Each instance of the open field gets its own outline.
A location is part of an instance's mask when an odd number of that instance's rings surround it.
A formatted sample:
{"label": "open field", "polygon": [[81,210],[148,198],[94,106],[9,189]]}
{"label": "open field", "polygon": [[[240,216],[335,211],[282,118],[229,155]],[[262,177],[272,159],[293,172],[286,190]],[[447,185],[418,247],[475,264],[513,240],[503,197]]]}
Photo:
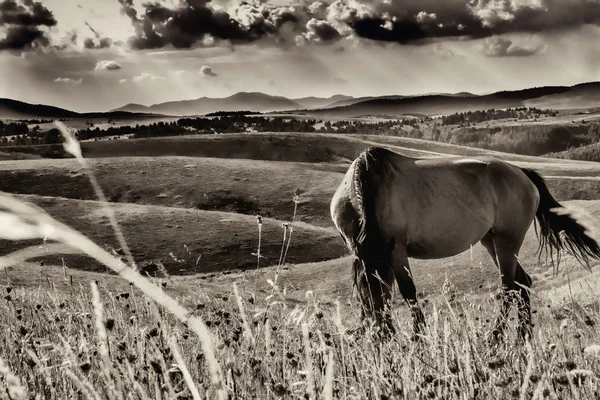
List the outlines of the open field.
{"label": "open field", "polygon": [[[379,343],[370,336],[353,336],[344,332],[358,323],[357,305],[352,297],[350,258],[329,217],[329,201],[351,160],[366,146],[381,145],[410,156],[497,155],[518,165],[534,167],[547,177],[552,192],[561,200],[586,199],[567,201],[600,221],[600,164],[505,154],[414,139],[352,135],[251,134],[168,138],[84,143],[82,147],[109,201],[137,263],[162,261],[169,276],[157,273],[156,286],[209,324],[214,349],[231,398],[305,398],[314,390],[320,399],[331,390],[332,398],[477,399],[532,397],[585,399],[594,398],[599,382],[598,360],[581,350],[600,341],[594,325],[598,322],[598,262],[592,264],[594,273],[587,272],[567,256],[555,277],[551,266],[536,259],[537,240],[532,226],[519,256],[526,270],[533,276],[534,338],[532,350],[516,346],[513,320],[506,345],[491,349],[484,341],[496,315],[494,294],[498,291],[499,275],[481,244],[456,257],[440,260],[411,260],[412,273],[429,322],[424,342],[418,345],[410,341],[410,314],[395,294],[397,335],[390,342]],[[14,242],[1,240],[0,256],[17,250],[17,264],[0,273],[4,301],[0,303],[1,322],[7,327],[0,336],[7,344],[0,353],[29,392],[44,393],[45,398],[74,398],[67,394],[79,391],[82,397],[117,398],[110,390],[137,398],[173,398],[179,392],[191,398],[180,367],[186,365],[201,396],[215,398],[206,355],[192,329],[146,299],[140,291],[96,262],[62,244],[33,240]],[[74,159],[18,159],[0,162],[0,189],[40,206],[52,216],[87,235],[99,245],[118,249],[115,235],[87,177]],[[293,193],[299,193],[294,229],[285,265],[278,269],[285,223],[290,223],[294,213]],[[91,299],[89,281],[98,281],[103,311]],[[259,235],[255,214],[262,214],[260,270],[256,270]],[[183,354],[183,363],[173,357],[172,337]],[[239,299],[231,292],[234,281],[240,293]],[[309,334],[303,338],[301,324],[307,325]],[[266,326],[264,308],[271,305]]]}
{"label": "open field", "polygon": [[[518,165],[537,169],[547,177],[550,188],[559,200],[600,200],[600,164],[505,154],[415,139],[357,135],[286,134],[251,134],[157,138],[109,142],[83,143],[83,150],[88,156],[103,191],[121,219],[138,262],[160,260],[172,274],[248,269],[256,264],[255,253],[258,243],[257,214],[269,219],[263,230],[263,266],[276,264],[283,233],[281,223],[290,221],[295,210],[294,194],[299,193],[296,221],[303,223],[307,231],[295,237],[296,250],[289,260],[293,263],[324,261],[344,256],[346,251],[331,221],[329,210],[330,199],[354,157],[367,146],[382,145],[406,155],[424,157],[452,156],[457,154],[498,156]],[[96,202],[96,196],[88,178],[74,159],[33,159],[0,162],[0,190],[22,195],[43,206],[58,219],[79,229],[104,245],[119,247]],[[65,258],[68,265],[85,265],[76,255]],[[432,262],[437,266],[424,274],[433,276],[438,265],[453,265],[445,262]],[[477,273],[466,272],[455,280],[461,282],[466,275],[476,277]],[[47,260],[51,265],[61,258],[56,256]],[[435,287],[440,280],[425,279]],[[18,246],[12,245],[2,251],[15,250]],[[87,270],[98,270],[91,262]],[[187,259],[182,262],[174,261],[179,257]],[[480,275],[476,288],[483,282]]]}

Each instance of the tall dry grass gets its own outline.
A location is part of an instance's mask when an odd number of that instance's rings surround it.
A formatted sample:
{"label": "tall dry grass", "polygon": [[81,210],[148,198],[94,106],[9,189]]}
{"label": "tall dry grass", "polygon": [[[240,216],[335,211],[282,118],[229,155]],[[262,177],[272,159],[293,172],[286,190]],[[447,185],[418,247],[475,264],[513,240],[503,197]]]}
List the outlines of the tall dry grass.
{"label": "tall dry grass", "polygon": [[[167,288],[139,274],[133,267],[118,260],[84,236],[53,219],[43,211],[3,193],[0,197],[0,238],[12,240],[33,239],[61,241],[104,263],[131,284],[124,292],[98,281],[65,292],[47,288],[5,287],[0,307],[0,342],[0,397],[8,399],[117,399],[292,398],[505,399],[589,399],[598,398],[600,365],[600,339],[596,327],[600,314],[596,293],[589,293],[585,301],[571,297],[561,303],[534,292],[535,324],[531,341],[524,346],[518,343],[514,324],[510,324],[506,342],[494,348],[487,345],[485,340],[496,315],[496,301],[493,294],[462,296],[441,294],[427,304],[428,325],[421,341],[413,342],[409,313],[402,307],[395,309],[393,318],[398,334],[386,341],[379,340],[373,327],[360,335],[347,333],[357,322],[359,313],[353,304],[332,303],[308,293],[305,303],[291,302],[277,285],[281,267],[270,280],[272,291],[264,297],[233,284],[230,291],[218,297],[181,290],[173,280]],[[293,229],[285,227],[279,267],[284,264]],[[63,126],[68,151],[77,155],[76,143]],[[10,254],[0,259],[0,268],[12,263]]]}

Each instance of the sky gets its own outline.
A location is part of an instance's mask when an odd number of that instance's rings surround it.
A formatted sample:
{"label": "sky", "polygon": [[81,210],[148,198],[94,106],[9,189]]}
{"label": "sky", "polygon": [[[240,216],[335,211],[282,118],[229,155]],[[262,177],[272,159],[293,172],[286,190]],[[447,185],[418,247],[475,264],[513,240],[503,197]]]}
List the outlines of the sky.
{"label": "sky", "polygon": [[231,0],[0,0],[0,96],[33,103],[49,104],[81,112],[110,110],[129,103],[150,104],[203,97],[225,97],[241,91],[256,91],[292,98],[311,96],[327,97],[337,94],[356,96],[458,92],[484,93],[549,85],[567,85],[600,80],[600,0],[277,0],[273,1]]}

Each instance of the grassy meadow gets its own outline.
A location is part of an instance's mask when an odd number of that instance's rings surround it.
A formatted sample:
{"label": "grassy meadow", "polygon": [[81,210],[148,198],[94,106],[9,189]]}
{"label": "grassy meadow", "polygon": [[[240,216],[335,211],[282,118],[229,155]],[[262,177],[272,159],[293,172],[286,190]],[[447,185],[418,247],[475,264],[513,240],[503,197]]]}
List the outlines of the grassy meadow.
{"label": "grassy meadow", "polygon": [[[411,267],[429,325],[421,341],[413,341],[409,312],[395,293],[393,323],[398,332],[387,342],[376,339],[374,328],[357,335],[359,312],[351,288],[350,259],[329,217],[329,201],[351,160],[364,148],[375,143],[412,156],[495,154],[517,164],[536,168],[545,175],[556,197],[600,220],[600,164],[505,154],[414,139],[368,136],[255,134],[209,137],[180,137],[82,143],[82,151],[109,203],[102,203],[86,172],[75,159],[20,159],[0,162],[0,191],[42,208],[49,217],[37,216],[0,203],[0,222],[10,221],[0,234],[0,320],[4,327],[0,334],[0,399],[198,399],[203,398],[318,399],[586,399],[599,398],[600,350],[597,261],[589,273],[566,255],[556,274],[551,265],[536,258],[537,240],[532,226],[519,256],[526,270],[533,276],[534,337],[528,344],[518,343],[513,310],[506,343],[490,347],[485,340],[497,316],[499,275],[481,244],[456,257],[440,260],[412,260]],[[109,215],[113,214],[136,263],[156,267],[144,277],[121,264],[128,258]],[[61,223],[82,232],[91,242],[70,233]]]}

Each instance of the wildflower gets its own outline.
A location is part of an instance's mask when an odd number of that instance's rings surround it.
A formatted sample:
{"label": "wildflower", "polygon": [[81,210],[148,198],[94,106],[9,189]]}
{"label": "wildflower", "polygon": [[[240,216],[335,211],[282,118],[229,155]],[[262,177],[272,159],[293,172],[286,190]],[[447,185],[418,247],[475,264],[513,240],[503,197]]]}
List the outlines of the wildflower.
{"label": "wildflower", "polygon": [[87,363],[83,363],[79,366],[82,372],[87,374],[91,369],[91,364],[86,362]]}
{"label": "wildflower", "polygon": [[488,367],[491,369],[497,369],[502,367],[505,363],[505,361],[501,359],[496,359],[498,360],[493,360],[489,362],[488,363]]}
{"label": "wildflower", "polygon": [[153,328],[147,333],[147,337],[154,337],[158,336],[158,332],[159,333],[157,328]]}
{"label": "wildflower", "polygon": [[568,374],[571,378],[572,382],[577,386],[584,384],[587,378],[595,376],[593,372],[588,370],[580,369],[574,369],[576,370],[571,370]]}
{"label": "wildflower", "polygon": [[115,324],[115,320],[113,319],[107,319],[105,322],[105,326],[107,330],[112,331],[112,328],[113,330]]}
{"label": "wildflower", "polygon": [[567,360],[560,363],[558,364],[562,367],[570,371],[575,370],[577,367],[576,363],[574,361],[570,360]]}

